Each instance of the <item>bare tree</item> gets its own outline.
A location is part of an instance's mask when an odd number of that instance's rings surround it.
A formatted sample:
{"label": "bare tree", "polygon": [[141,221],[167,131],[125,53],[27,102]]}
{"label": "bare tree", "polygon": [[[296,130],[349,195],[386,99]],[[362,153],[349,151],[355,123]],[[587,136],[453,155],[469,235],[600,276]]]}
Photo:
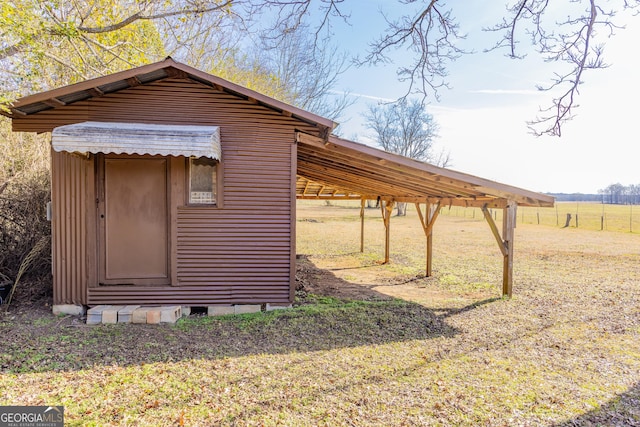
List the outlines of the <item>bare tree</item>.
{"label": "bare tree", "polygon": [[[427,113],[422,103],[415,99],[403,99],[396,103],[369,105],[367,112],[363,116],[366,121],[365,126],[375,132],[376,140],[383,150],[422,161],[436,161],[441,158],[433,150],[433,144],[438,135],[438,126],[431,114]],[[439,165],[445,167],[447,163]]]}
{"label": "bare tree", "polygon": [[[531,43],[546,62],[557,62],[567,66],[559,67],[548,86],[537,86],[542,91],[559,90],[559,95],[553,98],[551,107],[541,108],[538,117],[528,123],[531,131],[536,135],[548,134],[561,137],[562,124],[572,118],[580,85],[583,81],[583,76],[586,71],[608,67],[603,58],[604,43],[596,41],[596,33],[602,29],[610,37],[618,26],[613,21],[616,12],[602,8],[603,2],[597,0],[579,1],[571,1],[575,7],[567,12],[567,17],[562,21],[547,22],[545,15],[549,8],[549,0],[520,0],[508,8],[508,16],[499,24],[486,30],[502,33],[502,38],[492,49],[506,48],[510,58],[523,58],[522,54],[517,52],[518,31],[521,27],[530,38]],[[624,1],[622,8],[636,8],[640,2],[634,1]]]}
{"label": "bare tree", "polygon": [[616,183],[610,185],[603,189],[599,190],[599,193],[603,195],[603,203],[618,204],[630,204],[634,205],[640,203],[640,185],[633,184],[626,186],[620,183]]}
{"label": "bare tree", "polygon": [[[98,76],[157,60],[169,55],[179,60],[265,94],[335,120],[351,102],[347,95],[337,96],[331,93],[340,74],[346,70],[349,61],[346,55],[334,53],[338,50],[325,39],[319,40],[304,27],[284,33],[276,40],[263,39],[260,46],[251,47],[256,35],[247,32],[256,16],[250,15],[253,7],[264,3],[259,0],[244,0],[233,2],[226,0],[175,0],[159,1],[95,0],[55,3],[19,0],[0,5],[0,88],[0,103],[5,104],[25,94]],[[268,41],[270,49],[264,49]]]}
{"label": "bare tree", "polygon": [[620,183],[616,183],[610,185],[601,191],[608,196],[608,203],[613,204],[622,204],[623,200],[622,196],[625,191],[625,187]]}
{"label": "bare tree", "polygon": [[[527,124],[534,135],[561,136],[563,124],[573,117],[580,86],[587,72],[608,67],[603,58],[604,48],[603,37],[611,36],[618,27],[615,19],[622,11],[638,12],[640,0],[567,0],[560,3],[547,0],[517,0],[507,5],[505,15],[496,17],[497,24],[484,30],[499,33],[500,40],[487,50],[506,49],[508,58],[520,58],[524,56],[520,42],[527,39],[543,60],[559,64],[548,86],[538,86],[538,90],[549,91],[552,95],[551,105],[540,109],[539,115]],[[438,89],[447,86],[447,69],[450,62],[467,52],[459,47],[465,36],[459,30],[458,22],[451,9],[436,0],[399,0],[400,18],[387,20],[387,27],[383,34],[371,43],[369,53],[357,63],[374,65],[387,62],[394,51],[413,52],[412,62],[398,65],[398,78],[407,83],[405,97],[416,94],[438,98]],[[312,0],[261,0],[261,4],[277,9],[282,18],[275,28],[281,33],[299,26],[311,9]],[[320,34],[322,29],[331,25],[331,19],[349,20],[344,0],[318,0],[317,11],[320,17],[315,24],[315,35]],[[560,6],[567,9],[564,19],[559,21],[552,11]]]}
{"label": "bare tree", "polygon": [[349,65],[349,57],[344,53],[339,53],[339,49],[327,37],[319,41],[306,25],[300,25],[294,30],[284,33],[278,40],[262,39],[259,49],[258,61],[276,77],[275,82],[279,92],[289,94],[288,99],[283,99],[296,106],[334,120],[339,119],[346,108],[355,102],[345,93],[340,94],[332,92],[337,85],[340,75],[346,71]]}
{"label": "bare tree", "polygon": [[[0,84],[3,88],[16,89],[8,83],[23,85],[34,69],[58,66],[81,78],[93,77],[127,65],[138,65],[165,53],[188,51],[191,57],[206,57],[209,36],[226,25],[232,25],[235,30],[250,33],[262,30],[262,36],[276,46],[298,30],[306,28],[317,46],[330,35],[334,20],[348,21],[350,17],[347,0],[118,0],[90,0],[59,2],[34,2],[30,0],[16,0],[0,4],[0,73],[5,75]],[[545,0],[514,0],[496,20],[497,24],[484,30],[495,32],[499,39],[489,50],[505,49],[509,58],[520,58],[526,54],[522,40],[526,40],[544,60],[558,65],[548,85],[538,87],[552,94],[551,105],[540,110],[538,117],[528,123],[535,135],[561,136],[563,124],[573,117],[580,86],[589,71],[608,67],[604,59],[604,40],[620,27],[615,19],[624,11],[638,12],[640,0],[567,0],[560,2]],[[438,90],[447,86],[447,70],[449,63],[467,51],[459,47],[464,38],[452,9],[437,0],[399,0],[397,18],[387,18],[387,27],[378,38],[371,42],[369,52],[357,63],[374,65],[387,62],[394,51],[411,52],[414,56],[406,63],[398,65],[398,78],[406,83],[405,95],[438,96]],[[331,52],[315,48],[308,51],[320,57]],[[76,52],[76,57],[72,60],[60,54],[61,50]],[[557,20],[557,9],[566,8],[566,19]],[[158,33],[165,49],[158,49]],[[128,36],[126,31],[134,27],[139,30]]]}
{"label": "bare tree", "polygon": [[[375,133],[375,138],[380,147],[386,151],[398,154],[418,160],[431,162],[443,167],[449,166],[450,160],[449,154],[444,152],[435,153],[433,145],[438,135],[438,126],[431,114],[427,113],[422,103],[415,99],[408,99],[404,98],[396,103],[371,105],[364,115],[366,127]],[[398,215],[406,215],[406,204],[398,202]]]}

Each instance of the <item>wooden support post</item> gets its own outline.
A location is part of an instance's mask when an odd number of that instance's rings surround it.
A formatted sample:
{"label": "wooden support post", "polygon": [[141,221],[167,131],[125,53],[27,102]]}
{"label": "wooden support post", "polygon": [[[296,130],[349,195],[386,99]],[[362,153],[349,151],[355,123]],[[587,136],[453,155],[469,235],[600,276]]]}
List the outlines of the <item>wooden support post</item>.
{"label": "wooden support post", "polygon": [[390,260],[390,220],[393,209],[394,203],[393,199],[385,202],[381,203],[381,210],[383,218],[383,222],[385,227],[385,253],[384,264],[388,264]]}
{"label": "wooden support post", "polygon": [[514,245],[515,230],[516,224],[517,204],[515,201],[509,201],[503,212],[503,236],[505,244],[507,250],[507,254],[504,258],[503,263],[503,296],[505,295],[511,298],[512,294],[513,276],[513,267]]}
{"label": "wooden support post", "polygon": [[432,274],[432,240],[433,234],[432,232],[434,223],[440,212],[440,200],[436,205],[427,202],[425,210],[426,214],[426,222],[422,212],[419,203],[415,204],[418,215],[426,237],[426,277],[430,277]]}
{"label": "wooden support post", "polygon": [[360,227],[361,228],[360,251],[362,254],[364,251],[364,220],[365,204],[365,200],[363,197],[361,200],[360,218],[361,222]]}
{"label": "wooden support post", "polygon": [[486,204],[482,208],[483,213],[497,242],[503,256],[503,296],[512,297],[513,274],[514,234],[516,223],[517,203],[513,201],[509,201],[504,209],[503,216],[503,224],[502,237]]}

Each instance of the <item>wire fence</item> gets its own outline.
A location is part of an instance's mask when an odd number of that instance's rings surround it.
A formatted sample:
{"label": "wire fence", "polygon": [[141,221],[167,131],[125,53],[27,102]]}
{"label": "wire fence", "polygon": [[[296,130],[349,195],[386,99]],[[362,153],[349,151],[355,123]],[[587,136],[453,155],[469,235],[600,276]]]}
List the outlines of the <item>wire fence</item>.
{"label": "wire fence", "polygon": [[[563,227],[572,227],[584,229],[623,232],[640,233],[640,205],[618,205],[581,202],[557,202],[555,208],[519,207],[517,214],[517,223]],[[453,206],[442,208],[439,214],[472,219],[483,220],[483,214],[479,208],[466,208]],[[491,214],[497,222],[502,220],[502,209],[490,209]]]}

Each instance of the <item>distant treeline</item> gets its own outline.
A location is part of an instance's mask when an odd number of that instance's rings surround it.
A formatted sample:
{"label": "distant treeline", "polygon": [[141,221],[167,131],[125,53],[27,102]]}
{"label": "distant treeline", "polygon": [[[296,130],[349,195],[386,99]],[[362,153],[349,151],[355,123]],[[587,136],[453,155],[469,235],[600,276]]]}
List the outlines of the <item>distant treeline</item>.
{"label": "distant treeline", "polygon": [[556,198],[556,201],[597,202],[611,204],[640,204],[640,184],[636,185],[632,184],[627,186],[617,183],[616,184],[612,184],[603,189],[599,190],[597,194],[569,193],[548,193]]}
{"label": "distant treeline", "polygon": [[556,198],[555,199],[559,202],[568,202],[572,201],[579,202],[603,202],[603,196],[600,194],[594,194],[572,193],[546,193]]}

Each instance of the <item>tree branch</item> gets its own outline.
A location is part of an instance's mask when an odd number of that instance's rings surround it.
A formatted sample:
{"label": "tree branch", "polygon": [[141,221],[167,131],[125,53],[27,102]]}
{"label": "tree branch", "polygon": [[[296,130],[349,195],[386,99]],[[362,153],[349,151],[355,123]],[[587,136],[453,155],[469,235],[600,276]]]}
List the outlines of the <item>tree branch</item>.
{"label": "tree branch", "polygon": [[[602,48],[598,47],[592,48],[591,44],[598,15],[595,0],[590,0],[589,15],[581,28],[570,36],[560,36],[562,43],[561,47],[555,55],[555,60],[561,60],[574,64],[572,71],[558,78],[548,88],[538,87],[542,90],[548,90],[565,83],[570,84],[561,96],[552,100],[553,105],[548,108],[539,110],[542,116],[537,116],[534,120],[527,122],[530,132],[537,136],[546,135],[561,137],[562,125],[574,117],[572,111],[575,102],[575,98],[579,93],[579,86],[582,82],[581,78],[586,69],[604,68],[608,66],[601,61]],[[539,125],[543,125],[543,130],[536,129]]]}
{"label": "tree branch", "polygon": [[22,41],[17,43],[0,50],[0,60],[2,60],[15,55],[21,52],[24,48],[28,47],[28,43]]}
{"label": "tree branch", "polygon": [[[570,69],[556,74],[548,86],[537,86],[540,91],[548,91],[563,88],[561,93],[552,99],[552,105],[547,108],[541,108],[537,117],[527,123],[531,132],[535,135],[561,136],[563,124],[573,118],[573,110],[577,107],[575,103],[584,74],[588,69],[599,69],[609,67],[602,59],[603,46],[593,44],[597,28],[608,28],[610,36],[617,27],[612,21],[615,11],[605,11],[598,4],[599,0],[589,0],[587,9],[578,13],[576,17],[568,16],[564,21],[547,24],[553,27],[549,30],[545,29],[543,18],[550,4],[549,0],[521,0],[507,9],[511,15],[510,19],[503,19],[500,24],[483,30],[504,33],[501,39],[487,51],[503,48],[509,48],[508,56],[512,58],[524,57],[516,52],[517,40],[516,28],[527,20],[533,25],[520,31],[530,36],[532,44],[545,61],[570,64]],[[623,9],[639,7],[640,1],[636,0],[632,3],[626,0]],[[570,1],[569,5],[577,4],[579,8],[580,2]]]}
{"label": "tree branch", "polygon": [[207,8],[200,8],[186,9],[155,14],[149,15],[143,15],[144,11],[140,11],[128,17],[117,23],[111,25],[99,27],[77,27],[77,30],[84,33],[91,34],[105,33],[118,30],[138,20],[152,20],[163,19],[181,15],[191,15],[209,13],[214,11],[223,9],[230,6],[234,2],[231,0],[226,0],[224,3]]}
{"label": "tree branch", "polygon": [[[438,99],[438,88],[447,87],[445,79],[447,73],[446,69],[447,63],[456,59],[462,54],[468,53],[456,46],[456,42],[466,37],[458,32],[458,25],[451,16],[450,11],[442,12],[437,6],[437,0],[430,0],[426,7],[422,9],[413,17],[406,15],[399,20],[394,22],[387,20],[388,27],[387,34],[371,44],[369,54],[361,61],[357,61],[358,65],[370,64],[375,65],[381,62],[388,62],[391,51],[401,49],[407,45],[416,53],[412,64],[399,68],[397,72],[400,81],[409,81],[409,86],[403,98],[413,93],[417,93],[425,97],[432,94]],[[416,0],[407,0],[408,4]]]}

